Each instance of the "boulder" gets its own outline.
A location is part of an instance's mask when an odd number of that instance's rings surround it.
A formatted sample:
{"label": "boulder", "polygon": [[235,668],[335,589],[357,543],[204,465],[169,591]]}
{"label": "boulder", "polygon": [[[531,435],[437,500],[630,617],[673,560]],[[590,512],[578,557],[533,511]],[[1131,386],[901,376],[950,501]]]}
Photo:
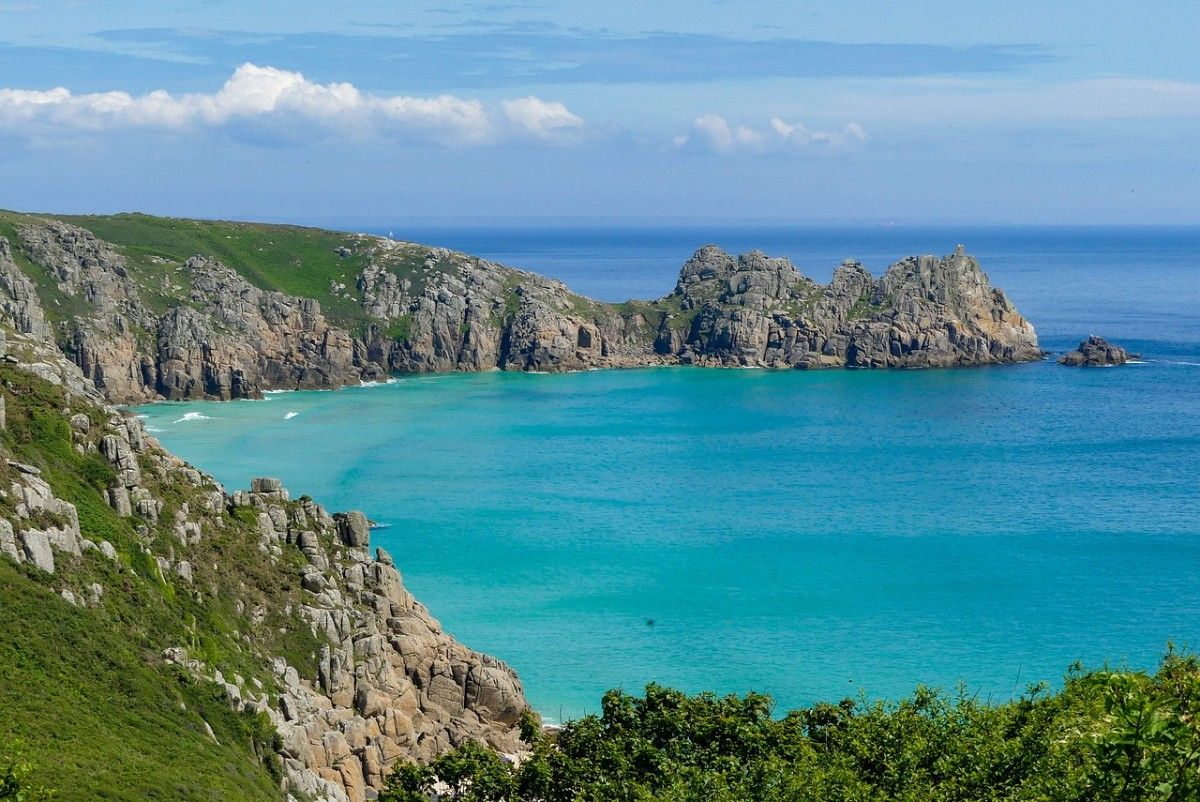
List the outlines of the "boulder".
{"label": "boulder", "polygon": [[339,536],[345,545],[353,547],[369,547],[370,525],[365,515],[359,511],[335,514]]}
{"label": "boulder", "polygon": [[28,530],[20,534],[24,552],[27,559],[43,571],[51,574],[55,573],[55,561],[49,538],[46,533],[38,530]]}
{"label": "boulder", "polygon": [[268,477],[260,477],[251,479],[251,492],[259,494],[274,494],[282,491],[282,483],[280,479]]}

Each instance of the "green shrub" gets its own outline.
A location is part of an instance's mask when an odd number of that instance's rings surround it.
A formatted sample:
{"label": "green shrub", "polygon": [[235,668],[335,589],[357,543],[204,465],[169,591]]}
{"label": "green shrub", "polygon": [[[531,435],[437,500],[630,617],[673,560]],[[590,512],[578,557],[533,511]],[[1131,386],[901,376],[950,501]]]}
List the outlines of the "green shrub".
{"label": "green shrub", "polygon": [[52,798],[54,793],[44,787],[32,784],[31,776],[35,770],[35,764],[25,756],[23,743],[14,739],[0,745],[0,802],[35,802]]}
{"label": "green shrub", "polygon": [[1182,802],[1200,799],[1200,663],[1170,649],[1156,675],[1125,671],[1071,672],[1057,694],[1035,685],[1014,701],[985,704],[961,690],[952,697],[923,687],[897,703],[849,701],[819,704],[775,719],[766,696],[692,696],[651,684],[639,698],[616,690],[604,695],[601,714],[569,723],[552,740],[526,717],[520,727],[532,754],[515,769],[470,743],[424,767],[402,765],[391,778],[388,800],[414,802],[441,780],[452,788],[451,798],[492,802],[735,802],[823,802],[827,800],[968,802],[978,800],[1073,800],[1095,802]]}

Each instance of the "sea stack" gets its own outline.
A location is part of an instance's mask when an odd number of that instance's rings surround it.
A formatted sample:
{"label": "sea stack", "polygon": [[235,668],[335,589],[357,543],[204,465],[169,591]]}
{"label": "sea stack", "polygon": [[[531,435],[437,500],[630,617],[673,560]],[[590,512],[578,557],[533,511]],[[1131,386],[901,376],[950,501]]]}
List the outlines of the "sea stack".
{"label": "sea stack", "polygon": [[1132,359],[1136,359],[1141,355],[1129,352],[1122,347],[1111,343],[1103,338],[1093,335],[1080,343],[1076,349],[1067,353],[1058,359],[1059,364],[1070,366],[1089,367],[1100,367],[1121,365]]}

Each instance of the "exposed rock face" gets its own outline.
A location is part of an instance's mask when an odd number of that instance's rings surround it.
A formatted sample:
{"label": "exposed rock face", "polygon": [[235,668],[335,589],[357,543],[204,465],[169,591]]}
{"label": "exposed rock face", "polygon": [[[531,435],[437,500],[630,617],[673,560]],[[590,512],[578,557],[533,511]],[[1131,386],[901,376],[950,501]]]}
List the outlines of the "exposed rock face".
{"label": "exposed rock face", "polygon": [[[265,388],[329,388],[355,383],[379,370],[359,359],[361,348],[346,331],[328,325],[317,301],[259,289],[216,260],[196,256],[178,268],[189,290],[161,315],[145,301],[152,293],[149,287],[139,286],[126,268],[124,257],[86,230],[55,220],[20,227],[24,255],[53,278],[61,294],[82,304],[84,313],[72,316],[59,336],[65,352],[110,400],[121,402],[167,399],[257,397]],[[16,270],[7,241],[0,248],[0,290],[9,296],[7,307],[23,331],[42,334],[48,331],[44,319],[29,311],[27,300],[34,285],[10,277]]]}
{"label": "exposed rock face", "polygon": [[317,683],[301,680],[293,667],[278,659],[274,668],[282,686],[277,707],[254,701],[271,716],[283,738],[283,754],[292,792],[327,794],[332,785],[354,802],[364,799],[369,789],[380,790],[392,765],[400,758],[428,759],[469,739],[480,740],[502,752],[517,753],[522,749],[514,726],[527,706],[517,676],[502,662],[470,650],[452,639],[405,588],[390,556],[380,549],[375,560],[368,558],[365,544],[347,542],[365,536],[365,517],[359,512],[330,516],[313,502],[281,503],[282,489],[236,494],[230,502],[263,511],[261,550],[277,558],[288,545],[301,548],[310,561],[299,576],[309,601],[297,612],[329,641],[319,658]]}
{"label": "exposed rock face", "polygon": [[10,243],[4,238],[0,236],[0,311],[12,324],[16,331],[27,334],[38,340],[49,340],[51,336],[50,328],[47,322],[33,282],[17,267],[13,259]]}
{"label": "exposed rock face", "polygon": [[683,363],[737,366],[797,367],[927,367],[984,364],[1038,359],[1041,353],[1032,326],[1019,315],[1000,290],[992,288],[975,259],[959,252],[940,259],[931,256],[913,257],[892,265],[881,279],[876,280],[857,262],[847,261],[837,268],[830,284],[822,287],[798,273],[787,259],[770,259],[758,251],[735,258],[713,247],[701,249],[684,267],[674,294],[669,296],[692,321],[680,328],[668,317],[661,323],[656,344],[659,353],[676,355]]}
{"label": "exposed rock face", "polygon": [[[338,299],[354,299],[361,307],[361,332],[330,324],[317,301],[259,289],[229,266],[200,254],[179,265],[161,260],[168,275],[158,287],[132,277],[121,254],[86,230],[49,219],[20,228],[22,253],[55,281],[59,294],[84,310],[63,323],[58,338],[67,354],[111,401],[255,397],[266,389],[330,388],[378,378],[387,371],[418,372],[499,369],[549,371],[662,364],[780,367],[928,367],[1001,363],[1041,358],[1033,328],[961,248],[947,257],[920,256],[901,260],[876,280],[858,262],[846,261],[824,287],[801,275],[789,261],[753,252],[735,258],[714,247],[702,248],[683,266],[674,292],[658,301],[616,305],[595,302],[571,293],[562,283],[450,251],[367,237],[357,240],[367,263],[357,276],[354,297],[338,283]],[[23,331],[43,335],[50,330],[36,303],[36,286],[16,267],[7,243],[0,242],[0,305]]]}
{"label": "exposed rock face", "polygon": [[379,330],[369,341],[371,359],[386,363],[390,370],[408,372],[502,369],[554,371],[657,362],[649,340],[634,322],[614,314],[610,305],[594,303],[571,293],[561,282],[514,270],[443,249],[429,250],[416,274],[403,279],[387,266],[396,258],[397,244],[382,239],[376,246],[372,262],[359,274],[358,285],[365,311],[384,324],[402,322],[404,338],[395,341],[379,336]]}
{"label": "exposed rock face", "polygon": [[168,398],[204,397],[252,397],[269,388],[310,389],[335,387],[359,382],[366,366],[357,361],[355,343],[347,332],[328,325],[317,301],[258,289],[223,264],[201,257],[192,257],[183,267],[190,274],[192,307],[175,307],[158,320],[157,392]]}
{"label": "exposed rock face", "polygon": [[1122,365],[1131,359],[1136,359],[1141,355],[1128,352],[1124,348],[1111,343],[1100,337],[1092,335],[1080,343],[1076,350],[1069,352],[1058,359],[1058,363],[1063,365],[1089,367]]}

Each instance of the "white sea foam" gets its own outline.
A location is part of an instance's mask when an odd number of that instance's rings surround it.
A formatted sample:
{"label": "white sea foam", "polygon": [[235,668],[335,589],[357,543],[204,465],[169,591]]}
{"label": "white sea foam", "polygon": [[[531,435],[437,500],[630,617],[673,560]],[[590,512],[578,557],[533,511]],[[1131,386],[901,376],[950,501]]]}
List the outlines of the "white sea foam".
{"label": "white sea foam", "polygon": [[284,420],[288,420],[295,417],[300,413],[293,411],[288,411],[284,416]]}
{"label": "white sea foam", "polygon": [[175,424],[182,422],[188,422],[198,420],[211,420],[210,416],[205,415],[199,412],[188,412],[178,419],[172,422]]}

